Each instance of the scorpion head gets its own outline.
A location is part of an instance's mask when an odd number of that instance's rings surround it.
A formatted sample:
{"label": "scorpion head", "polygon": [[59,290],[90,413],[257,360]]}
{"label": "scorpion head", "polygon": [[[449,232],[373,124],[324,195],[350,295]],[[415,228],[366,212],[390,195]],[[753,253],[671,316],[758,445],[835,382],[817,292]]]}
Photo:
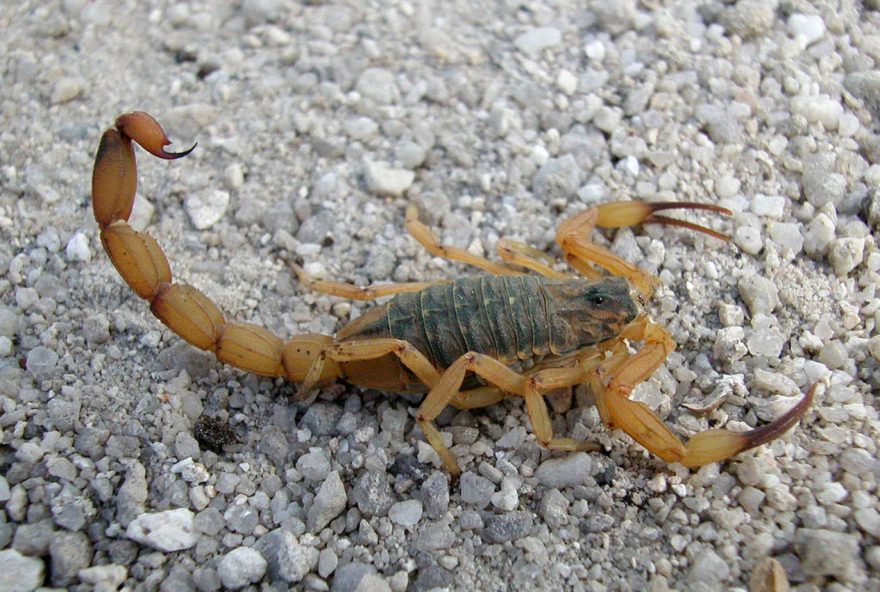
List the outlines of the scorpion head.
{"label": "scorpion head", "polygon": [[610,277],[597,281],[591,281],[579,279],[548,283],[544,287],[547,294],[547,309],[550,326],[550,348],[553,353],[559,355],[571,352],[600,343],[620,334],[626,325],[642,314],[642,299],[624,278]]}

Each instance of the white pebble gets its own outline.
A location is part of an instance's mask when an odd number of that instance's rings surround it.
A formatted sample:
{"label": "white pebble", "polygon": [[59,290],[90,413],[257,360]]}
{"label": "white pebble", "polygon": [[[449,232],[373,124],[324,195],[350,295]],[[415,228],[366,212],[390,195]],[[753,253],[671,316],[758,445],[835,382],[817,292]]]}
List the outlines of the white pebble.
{"label": "white pebble", "polygon": [[219,221],[224,215],[230,200],[230,194],[226,191],[222,190],[212,191],[213,192],[191,194],[185,199],[184,206],[186,212],[191,222],[196,229],[203,230],[211,227]]}
{"label": "white pebble", "polygon": [[514,41],[514,46],[520,51],[527,54],[535,54],[545,49],[558,45],[561,41],[561,32],[556,27],[543,27],[532,29],[519,35]]}
{"label": "white pebble", "polygon": [[865,240],[864,238],[856,237],[846,237],[835,240],[829,253],[828,258],[837,276],[844,276],[854,269],[863,261]]}
{"label": "white pebble", "polygon": [[66,246],[66,255],[69,261],[87,262],[91,260],[92,254],[86,236],[81,232],[77,232],[68,242]]}
{"label": "white pebble", "polygon": [[787,249],[791,250],[792,254],[797,255],[801,250],[804,243],[804,239],[796,223],[788,223],[774,222],[769,227],[769,235],[771,240],[783,251]]}
{"label": "white pebble", "polygon": [[807,15],[799,13],[793,13],[788,20],[788,28],[791,35],[805,48],[822,38],[825,32],[825,23],[819,15]]}
{"label": "white pebble", "polygon": [[587,44],[584,48],[584,52],[587,57],[596,62],[600,62],[604,59],[606,52],[604,44],[600,41],[597,40]]}
{"label": "white pebble", "polygon": [[833,221],[824,213],[820,213],[808,224],[804,238],[804,243],[803,247],[805,252],[812,257],[820,257],[825,255],[835,235],[835,226]]}
{"label": "white pebble", "polygon": [[753,199],[751,205],[751,209],[756,215],[777,218],[781,218],[784,213],[785,198],[779,195],[771,196],[760,194],[756,194]]}
{"label": "white pebble", "polygon": [[568,70],[563,69],[558,72],[556,83],[559,89],[566,95],[573,95],[577,90],[578,84],[578,80],[576,76]]}
{"label": "white pebble", "polygon": [[744,252],[751,255],[757,255],[761,250],[763,246],[760,229],[750,226],[742,226],[736,229],[733,239],[735,244]]}
{"label": "white pebble", "polygon": [[410,188],[415,178],[415,172],[408,170],[391,168],[387,163],[367,161],[366,166],[366,181],[368,189],[373,193],[377,195],[384,195],[394,197],[399,197]]}
{"label": "white pebble", "polygon": [[857,117],[853,113],[845,112],[840,115],[838,122],[838,132],[840,136],[847,137],[854,137],[860,128],[860,123]]}

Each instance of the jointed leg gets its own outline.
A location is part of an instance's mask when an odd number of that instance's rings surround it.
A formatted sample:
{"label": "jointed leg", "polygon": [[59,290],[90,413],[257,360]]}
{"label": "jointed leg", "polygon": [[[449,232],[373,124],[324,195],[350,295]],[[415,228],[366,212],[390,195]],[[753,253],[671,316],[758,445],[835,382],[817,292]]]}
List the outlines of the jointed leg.
{"label": "jointed leg", "polygon": [[530,270],[550,279],[559,280],[568,279],[569,275],[555,270],[550,266],[551,260],[546,254],[526,244],[506,239],[499,239],[497,246],[498,254],[507,264],[519,266]]}
{"label": "jointed leg", "polygon": [[521,272],[508,267],[502,264],[492,262],[485,258],[478,256],[458,247],[442,245],[437,235],[418,219],[418,209],[414,206],[408,206],[406,213],[405,226],[410,233],[431,255],[475,266],[495,275],[521,275]]}
{"label": "jointed leg", "polygon": [[436,284],[445,283],[445,281],[427,282],[416,282],[398,283],[363,287],[345,283],[320,280],[315,280],[300,266],[289,260],[288,265],[297,275],[300,282],[307,286],[311,290],[356,301],[372,301],[383,297],[405,292],[416,292]]}
{"label": "jointed leg", "polygon": [[614,202],[600,205],[582,212],[563,222],[558,229],[556,239],[569,261],[578,269],[582,271],[584,266],[597,265],[613,275],[625,277],[646,297],[650,297],[657,285],[658,279],[615,255],[608,250],[592,243],[591,234],[595,228],[615,228],[650,223],[655,223],[679,226],[702,232],[723,240],[727,240],[727,236],[705,227],[685,221],[655,214],[655,212],[670,209],[701,209],[731,215],[730,211],[717,206],[706,204],[678,202],[646,203],[648,202]]}
{"label": "jointed leg", "polygon": [[652,374],[674,348],[674,344],[665,329],[647,320],[633,326],[633,334],[627,337],[646,341],[642,350],[631,356],[621,351],[600,366],[589,380],[602,421],[611,428],[620,428],[651,452],[668,462],[679,462],[688,467],[696,467],[709,463],[726,459],[776,438],[793,426],[806,411],[812,400],[815,387],[791,410],[774,422],[748,432],[738,433],[722,429],[709,430],[695,435],[685,445],[652,410],[642,403],[628,399],[633,388]]}

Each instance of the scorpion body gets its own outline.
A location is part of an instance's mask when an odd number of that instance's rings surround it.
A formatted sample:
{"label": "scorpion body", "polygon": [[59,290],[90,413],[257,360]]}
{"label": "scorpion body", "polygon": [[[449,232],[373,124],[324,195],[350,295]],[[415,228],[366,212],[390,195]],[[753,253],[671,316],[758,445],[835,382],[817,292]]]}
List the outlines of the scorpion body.
{"label": "scorpion body", "polygon": [[[169,153],[163,148],[170,143],[159,124],[148,114],[136,111],[117,118],[116,125],[104,133],[96,156],[92,182],[93,209],[105,251],[121,276],[137,295],[149,302],[152,313],[175,333],[198,348],[213,352],[220,361],[260,375],[300,382],[300,394],[343,377],[353,384],[395,391],[429,391],[415,416],[419,427],[451,474],[460,470],[433,420],[449,405],[461,408],[483,407],[509,396],[522,397],[537,440],[547,448],[566,451],[595,449],[591,443],[555,437],[544,397],[553,390],[584,384],[591,389],[601,418],[608,427],[620,428],[658,457],[691,467],[722,460],[776,438],[798,422],[811,403],[815,386],[790,410],[772,422],[746,432],[714,429],[695,434],[684,444],[647,405],[629,398],[633,388],[660,367],[675,346],[668,332],[648,318],[643,306],[659,281],[591,241],[592,230],[653,223],[681,226],[723,239],[728,237],[710,229],[655,213],[667,209],[700,209],[729,214],[728,210],[707,204],[622,202],[602,204],[567,219],[557,229],[557,242],[570,265],[588,279],[560,273],[540,260],[543,255],[526,246],[500,240],[499,252],[506,264],[498,264],[453,247],[441,246],[436,236],[418,220],[414,207],[407,210],[406,228],[431,254],[478,266],[493,275],[442,282],[363,287],[312,279],[300,266],[291,264],[302,283],[327,294],[361,300],[395,296],[387,303],[371,308],[335,335],[303,334],[284,340],[254,324],[228,321],[210,298],[192,286],[173,281],[168,261],[156,240],[128,225],[136,192],[137,170],[132,140],[157,157],[174,160],[191,152]],[[643,343],[635,354],[630,350],[630,342]],[[541,276],[524,275],[523,268]]]}
{"label": "scorpion body", "polygon": [[[640,309],[628,283],[620,277],[593,281],[580,278],[562,281],[532,276],[481,276],[460,279],[397,295],[383,306],[375,307],[337,333],[337,341],[390,337],[410,343],[436,367],[446,369],[467,352],[480,352],[508,365],[516,362],[535,362],[548,355],[565,355],[613,338],[640,313]],[[417,390],[425,386],[414,382],[413,387]]]}

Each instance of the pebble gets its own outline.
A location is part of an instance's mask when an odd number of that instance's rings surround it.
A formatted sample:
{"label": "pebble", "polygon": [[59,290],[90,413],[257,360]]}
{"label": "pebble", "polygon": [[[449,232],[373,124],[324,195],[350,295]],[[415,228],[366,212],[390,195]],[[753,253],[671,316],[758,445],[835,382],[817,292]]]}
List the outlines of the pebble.
{"label": "pebble", "polygon": [[68,242],[65,249],[65,253],[68,260],[78,262],[90,262],[92,255],[88,239],[83,232],[76,232]]}
{"label": "pebble", "polygon": [[230,196],[228,191],[217,190],[189,194],[183,202],[183,207],[193,226],[197,230],[206,230],[221,220],[226,213],[226,209],[229,205]]}
{"label": "pebble", "polygon": [[53,105],[68,102],[82,95],[83,89],[81,81],[75,78],[67,77],[62,77],[55,83],[51,92],[50,101]]}
{"label": "pebble", "polygon": [[297,459],[296,466],[297,470],[307,479],[313,481],[324,481],[330,473],[331,465],[328,459],[322,450],[317,448],[313,448],[306,454]]}
{"label": "pebble", "polygon": [[193,522],[195,517],[190,510],[183,508],[155,513],[141,514],[128,525],[126,536],[130,539],[163,552],[172,552],[194,547],[198,540],[198,535],[195,531]]}
{"label": "pebble", "polygon": [[506,477],[501,481],[501,487],[499,491],[494,493],[491,497],[491,502],[493,506],[503,511],[511,511],[516,509],[519,503],[519,497],[516,485],[513,479]]}
{"label": "pebble", "polygon": [[361,95],[374,101],[379,104],[386,105],[397,101],[399,97],[399,91],[393,73],[387,69],[379,68],[367,68],[361,74],[356,84],[356,89]]}
{"label": "pebble", "polygon": [[784,208],[786,200],[783,196],[775,195],[756,194],[751,203],[751,209],[756,215],[774,218],[781,218],[784,214]]}
{"label": "pebble", "polygon": [[442,522],[428,524],[421,528],[416,539],[415,543],[418,549],[429,552],[444,550],[451,548],[455,542],[455,536],[449,526]]}
{"label": "pebble", "polygon": [[733,240],[737,247],[749,255],[757,255],[763,247],[763,242],[760,229],[753,226],[739,226],[734,232]]}
{"label": "pebble", "polygon": [[836,532],[825,529],[815,529],[799,528],[795,534],[794,543],[798,553],[804,573],[809,577],[831,576],[847,580],[859,579],[862,570],[859,564],[860,547],[858,536]]}
{"label": "pebble", "polygon": [[719,557],[712,549],[705,549],[697,554],[694,558],[688,576],[688,582],[693,586],[703,585],[707,589],[722,589],[722,585],[730,576],[730,567],[728,562]]}
{"label": "pebble", "polygon": [[875,508],[863,508],[858,510],[854,514],[855,520],[859,527],[864,531],[875,538],[880,538],[880,514]]}
{"label": "pebble", "polygon": [[383,516],[387,514],[388,510],[395,501],[387,474],[370,471],[365,471],[355,485],[352,491],[352,498],[362,513],[366,516]]}
{"label": "pebble", "polygon": [[789,32],[801,45],[804,48],[808,47],[822,38],[825,33],[825,24],[820,15],[809,15],[798,13],[794,13],[789,18],[787,24]]}
{"label": "pebble", "polygon": [[583,452],[576,452],[560,458],[550,458],[541,463],[536,470],[535,475],[541,485],[548,488],[559,488],[572,487],[583,484],[586,479],[592,472],[592,460],[588,454]]}
{"label": "pebble", "polygon": [[389,519],[396,524],[406,527],[410,527],[416,525],[421,519],[423,511],[423,506],[421,501],[414,499],[395,503],[389,508],[388,515]]}
{"label": "pebble", "polygon": [[568,522],[568,511],[570,503],[566,497],[558,489],[554,488],[548,491],[541,499],[540,510],[541,515],[546,524],[552,529],[560,528]]}
{"label": "pebble", "polygon": [[801,233],[798,224],[792,223],[773,222],[769,226],[768,233],[770,238],[776,245],[779,251],[783,251],[789,250],[794,257],[802,250],[804,243],[804,238]]}
{"label": "pebble", "polygon": [[880,119],[880,71],[876,70],[870,70],[868,71],[862,71],[852,72],[846,75],[844,79],[844,87],[850,92],[862,101],[871,112],[875,120]]}
{"label": "pebble", "polygon": [[540,27],[525,32],[517,36],[514,40],[514,46],[520,51],[528,55],[534,55],[546,49],[553,47],[561,43],[562,38],[561,31],[554,27]]}
{"label": "pebble", "polygon": [[828,254],[828,258],[836,275],[841,277],[846,275],[862,263],[864,256],[865,239],[860,237],[845,237],[834,240]]}
{"label": "pebble", "polygon": [[85,533],[61,531],[56,533],[51,542],[49,548],[51,581],[54,586],[68,586],[76,582],[79,571],[88,567],[91,563],[93,550],[91,542]]}
{"label": "pebble", "polygon": [[247,547],[237,547],[223,556],[217,567],[217,571],[224,588],[235,590],[243,588],[249,584],[259,582],[266,572],[267,562],[258,551]]}
{"label": "pebble", "polygon": [[59,360],[59,355],[54,351],[43,346],[37,346],[28,352],[26,360],[26,368],[33,376],[39,380],[45,379],[54,375],[57,364]]}
{"label": "pebble", "polygon": [[482,509],[490,504],[492,495],[495,489],[493,483],[487,479],[470,471],[467,471],[462,474],[459,484],[462,502],[474,506],[478,509]]}
{"label": "pebble", "polygon": [[125,581],[128,575],[128,571],[124,565],[111,564],[99,565],[82,569],[78,573],[79,580],[94,587],[95,592],[111,592],[117,590]]}
{"label": "pebble", "polygon": [[338,405],[319,401],[310,405],[300,421],[300,425],[308,429],[314,435],[330,435],[336,433],[336,426],[343,413],[343,409]]}
{"label": "pebble", "polygon": [[293,535],[283,538],[284,542],[277,551],[278,571],[281,578],[290,583],[296,583],[301,581],[318,566],[319,551],[314,547],[297,543]]}
{"label": "pebble", "polygon": [[325,547],[319,554],[319,558],[317,567],[318,573],[322,578],[326,578],[336,570],[339,559],[335,552],[329,547]]}
{"label": "pebble", "polygon": [[333,470],[326,478],[319,489],[307,513],[307,528],[311,533],[319,532],[337,516],[345,510],[347,502],[346,491],[338,472]]}
{"label": "pebble", "polygon": [[531,512],[519,511],[490,516],[482,533],[483,539],[489,543],[493,543],[514,542],[523,538],[529,534],[532,529],[533,523]]}
{"label": "pebble", "polygon": [[365,177],[368,190],[378,196],[400,197],[411,187],[415,178],[415,174],[412,170],[392,168],[388,163],[382,162],[367,161],[365,168]]}
{"label": "pebble", "polygon": [[555,200],[568,200],[575,194],[581,183],[581,170],[572,154],[568,154],[559,158],[553,158],[546,161],[540,168],[535,175],[532,183],[534,191],[538,197],[548,203]]}
{"label": "pebble", "polygon": [[43,561],[37,558],[23,555],[18,551],[13,549],[0,550],[0,590],[7,592],[30,592],[41,586],[45,577],[45,567]]}
{"label": "pebble", "polygon": [[829,172],[820,167],[813,168],[809,167],[804,172],[802,180],[804,195],[809,203],[818,208],[830,203],[837,209],[841,208],[846,192],[846,179],[838,173]]}
{"label": "pebble", "polygon": [[828,216],[823,213],[819,213],[811,220],[806,229],[803,246],[804,250],[809,256],[818,258],[826,255],[835,236],[835,228],[834,223]]}
{"label": "pebble", "polygon": [[720,24],[729,32],[745,38],[760,37],[769,33],[777,19],[775,2],[768,2],[764,0],[739,0],[734,4],[724,9],[719,16]]}
{"label": "pebble", "polygon": [[756,274],[745,276],[738,281],[738,289],[752,316],[759,314],[770,315],[780,303],[777,285],[770,280]]}
{"label": "pebble", "polygon": [[439,471],[433,471],[429,477],[423,482],[420,492],[425,511],[429,518],[437,520],[442,517],[448,509],[450,499],[449,482],[446,474]]}

